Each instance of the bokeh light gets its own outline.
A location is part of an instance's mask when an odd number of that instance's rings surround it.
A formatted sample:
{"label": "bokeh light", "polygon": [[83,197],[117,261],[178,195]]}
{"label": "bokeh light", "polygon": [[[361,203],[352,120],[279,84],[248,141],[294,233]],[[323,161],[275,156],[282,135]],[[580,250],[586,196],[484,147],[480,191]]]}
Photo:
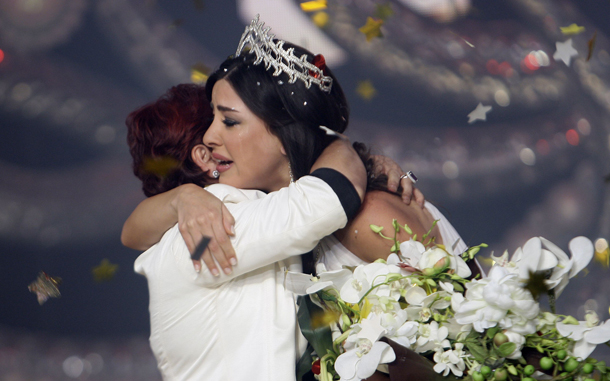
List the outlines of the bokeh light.
{"label": "bokeh light", "polygon": [[525,164],[529,166],[531,166],[535,165],[536,161],[536,156],[534,152],[534,151],[529,148],[524,148],[520,150],[519,156],[521,161]]}
{"label": "bokeh light", "polygon": [[5,56],[5,54],[3,50],[1,48],[0,51],[0,63],[4,60]]}
{"label": "bokeh light", "polygon": [[579,136],[577,131],[573,129],[571,129],[566,132],[566,138],[567,142],[571,145],[576,146],[579,144]]}

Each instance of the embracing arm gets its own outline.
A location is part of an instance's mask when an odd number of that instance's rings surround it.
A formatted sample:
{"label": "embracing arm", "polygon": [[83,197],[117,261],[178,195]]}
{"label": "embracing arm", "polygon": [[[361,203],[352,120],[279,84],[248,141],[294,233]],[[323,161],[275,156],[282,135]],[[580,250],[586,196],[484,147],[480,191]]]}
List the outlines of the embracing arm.
{"label": "embracing arm", "polygon": [[[189,251],[193,253],[197,245],[205,234],[213,238],[207,247],[223,269],[231,268],[230,261],[236,257],[228,236],[232,234],[234,219],[220,200],[204,189],[194,184],[184,184],[166,192],[148,198],[141,202],[127,219],[123,227],[121,238],[123,245],[138,250],[145,250],[158,242],[166,231],[177,223]],[[212,271],[218,271],[209,253],[201,258]],[[198,261],[193,261],[197,270],[202,264]]]}

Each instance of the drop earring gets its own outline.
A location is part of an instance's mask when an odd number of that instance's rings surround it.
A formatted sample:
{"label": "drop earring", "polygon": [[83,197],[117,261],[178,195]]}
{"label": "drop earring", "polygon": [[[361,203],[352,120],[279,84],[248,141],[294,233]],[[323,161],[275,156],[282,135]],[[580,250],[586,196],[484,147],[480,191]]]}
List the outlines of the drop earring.
{"label": "drop earring", "polygon": [[289,172],[290,182],[291,184],[294,183],[294,179],[290,164],[289,162]]}

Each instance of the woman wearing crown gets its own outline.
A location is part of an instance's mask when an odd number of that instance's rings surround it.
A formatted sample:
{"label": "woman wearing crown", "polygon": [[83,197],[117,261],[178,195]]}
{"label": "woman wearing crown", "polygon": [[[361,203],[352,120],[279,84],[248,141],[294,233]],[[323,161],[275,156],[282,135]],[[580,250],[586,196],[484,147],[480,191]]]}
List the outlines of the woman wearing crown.
{"label": "woman wearing crown", "polygon": [[[151,343],[165,379],[198,379],[204,376],[216,379],[248,379],[275,380],[294,379],[294,360],[302,349],[296,342],[294,297],[283,288],[283,271],[300,267],[297,255],[312,249],[320,239],[346,225],[348,218],[358,211],[367,181],[371,187],[380,176],[373,172],[373,162],[367,159],[369,174],[365,175],[362,165],[348,143],[326,131],[344,132],[349,118],[348,106],[340,86],[327,68],[314,66],[312,54],[297,46],[272,40],[256,19],[246,30],[235,57],[224,62],[208,81],[207,94],[213,104],[214,118],[200,145],[190,143],[190,160],[204,172],[212,169],[206,145],[211,148],[220,184],[207,189],[223,201],[235,218],[235,233],[231,240],[236,254],[237,264],[223,273],[205,267],[198,274],[191,266],[189,251],[176,226],[170,229],[157,244],[136,260],[136,271],[148,277],[152,333]],[[333,238],[326,238],[322,258],[330,267],[340,266],[342,260],[368,261],[387,256],[390,248],[365,228],[371,223],[386,224],[378,219],[400,218],[418,232],[425,233],[435,218],[440,220],[437,238],[452,243],[458,235],[431,205],[422,210],[419,206],[402,204],[397,196],[383,191],[369,191],[359,215]],[[163,205],[172,196],[162,195],[142,205],[140,213],[126,223],[128,235],[137,230],[141,216],[160,212],[150,210],[151,205]],[[146,128],[147,121],[138,119],[137,110],[128,120],[128,126]],[[130,143],[134,159],[143,153],[136,138]],[[246,43],[251,46],[250,54],[241,53]]]}

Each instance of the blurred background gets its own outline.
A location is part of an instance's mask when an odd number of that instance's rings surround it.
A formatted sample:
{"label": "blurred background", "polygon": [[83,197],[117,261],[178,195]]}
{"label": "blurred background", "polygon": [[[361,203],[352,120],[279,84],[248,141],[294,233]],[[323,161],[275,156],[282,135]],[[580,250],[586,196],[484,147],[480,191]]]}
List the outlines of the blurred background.
{"label": "blurred background", "polygon": [[[258,13],[277,36],[323,54],[347,93],[353,111],[348,135],[395,159],[406,170],[413,170],[420,179],[418,186],[448,217],[469,245],[490,244],[483,256],[514,250],[532,236],[544,236],[567,251],[570,238],[582,234],[595,242],[596,254],[587,274],[574,278],[558,302],[559,312],[583,318],[585,310],[595,309],[603,320],[608,319],[608,242],[610,235],[610,59],[610,3],[606,0],[394,0],[333,0],[313,2],[286,0],[189,1],[185,0],[0,0],[0,311],[0,378],[4,380],[160,380],[148,343],[148,299],[145,279],[132,272],[138,252],[122,247],[119,240],[122,223],[144,195],[131,171],[124,121],[129,111],[155,99],[174,84],[201,80],[235,50],[245,25]],[[27,286],[42,272],[62,278],[61,297],[39,305]],[[485,120],[469,117],[479,103],[490,107]],[[609,361],[608,350],[598,349],[594,356]],[[584,28],[559,29],[574,23]],[[575,50],[569,61],[569,43]]]}

